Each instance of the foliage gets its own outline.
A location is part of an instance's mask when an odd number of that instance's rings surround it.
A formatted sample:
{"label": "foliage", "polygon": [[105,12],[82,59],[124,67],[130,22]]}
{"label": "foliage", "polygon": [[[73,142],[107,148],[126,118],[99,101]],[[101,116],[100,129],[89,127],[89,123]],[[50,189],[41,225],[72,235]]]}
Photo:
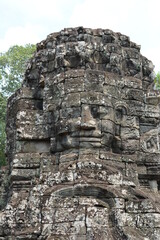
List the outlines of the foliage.
{"label": "foliage", "polygon": [[12,47],[10,47],[8,51],[4,53],[0,53],[0,166],[5,164],[5,145],[6,141],[5,126],[5,117],[6,113],[7,99],[16,89],[20,87],[28,60],[32,57],[32,55],[35,50],[35,45],[28,44],[24,46],[20,46],[16,45]]}
{"label": "foliage", "polygon": [[160,73],[159,71],[156,75],[154,82],[155,82],[155,86],[156,90],[160,90]]}
{"label": "foliage", "polygon": [[8,51],[4,53],[0,53],[0,72],[1,88],[3,93],[8,96],[12,94],[16,89],[20,87],[21,82],[23,78],[23,76],[26,66],[27,61],[31,58],[32,55],[35,50],[35,45],[28,44],[24,46],[20,46],[16,45],[12,47],[10,47]]}

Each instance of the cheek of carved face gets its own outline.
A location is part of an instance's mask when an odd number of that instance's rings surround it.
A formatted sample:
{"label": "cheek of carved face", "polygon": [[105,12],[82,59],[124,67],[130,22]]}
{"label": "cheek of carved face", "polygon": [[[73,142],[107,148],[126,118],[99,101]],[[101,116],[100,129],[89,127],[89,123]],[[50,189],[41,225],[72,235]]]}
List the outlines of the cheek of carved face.
{"label": "cheek of carved face", "polygon": [[109,149],[112,143],[115,131],[114,116],[113,108],[109,106],[110,107],[106,106],[92,105],[83,104],[79,107],[60,109],[60,117],[59,121],[55,124],[55,151],[63,151],[67,149],[73,148],[77,149],[82,148],[101,148],[105,147],[105,148]]}

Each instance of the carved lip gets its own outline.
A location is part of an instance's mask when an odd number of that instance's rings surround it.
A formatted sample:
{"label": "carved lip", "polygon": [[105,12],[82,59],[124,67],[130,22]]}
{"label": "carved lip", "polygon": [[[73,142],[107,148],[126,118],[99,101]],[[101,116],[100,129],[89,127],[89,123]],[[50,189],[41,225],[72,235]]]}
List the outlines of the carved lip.
{"label": "carved lip", "polygon": [[78,138],[84,139],[83,138],[87,139],[91,138],[94,139],[98,139],[102,138],[103,134],[99,131],[93,131],[95,132],[91,131],[82,131],[78,132],[73,132],[71,135],[71,137]]}
{"label": "carved lip", "polygon": [[80,135],[80,142],[101,142],[101,138],[93,137],[94,136],[88,137],[81,137]]}

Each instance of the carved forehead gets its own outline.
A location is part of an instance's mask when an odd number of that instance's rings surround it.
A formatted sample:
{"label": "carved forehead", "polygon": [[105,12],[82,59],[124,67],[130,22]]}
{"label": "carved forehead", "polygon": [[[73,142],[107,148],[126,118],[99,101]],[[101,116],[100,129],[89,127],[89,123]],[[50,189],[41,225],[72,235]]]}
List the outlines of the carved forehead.
{"label": "carved forehead", "polygon": [[106,75],[107,74],[103,71],[89,70],[69,70],[62,73],[54,75],[50,74],[47,75],[46,82],[47,86],[50,87],[58,85],[60,86],[60,84],[64,86],[63,90],[68,93],[71,92],[81,92],[86,91],[103,92],[103,88],[104,84],[108,84],[106,80],[105,81]]}
{"label": "carved forehead", "polygon": [[[103,106],[113,106],[113,99],[117,99],[116,85],[110,85],[108,77],[106,74],[106,72],[93,70],[71,70],[64,73],[58,74],[55,76],[50,75],[47,77],[46,86],[44,90],[44,99],[47,105],[58,105],[62,107],[60,108],[67,107],[78,107],[82,104],[96,105]],[[117,76],[112,76],[116,83]]]}
{"label": "carved forehead", "polygon": [[[78,107],[82,104],[92,104],[103,106],[108,106],[120,109],[121,108],[125,107],[125,109],[129,108],[133,116],[133,112],[142,111],[144,110],[144,92],[142,86],[142,80],[131,77],[123,77],[116,74],[102,71],[94,70],[79,70],[69,70],[59,74],[54,75],[50,73],[47,75],[46,80],[44,91],[44,108],[49,111],[58,107],[59,105],[61,108],[68,107]],[[136,110],[135,104],[140,103]]]}

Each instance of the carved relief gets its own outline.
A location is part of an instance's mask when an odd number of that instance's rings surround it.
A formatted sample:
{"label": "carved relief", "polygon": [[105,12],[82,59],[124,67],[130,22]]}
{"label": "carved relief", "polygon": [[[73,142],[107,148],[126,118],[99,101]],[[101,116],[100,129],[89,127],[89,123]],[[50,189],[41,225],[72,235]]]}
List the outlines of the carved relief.
{"label": "carved relief", "polygon": [[153,67],[151,62],[140,54],[140,47],[129,40],[127,36],[107,30],[98,29],[97,30],[81,28],[66,29],[58,33],[51,34],[43,41],[37,45],[37,50],[26,71],[25,78],[21,88],[9,99],[7,121],[7,154],[9,166],[9,176],[10,180],[9,199],[0,215],[0,239],[37,239],[41,240],[62,239],[92,239],[99,240],[134,239],[155,240],[160,238],[160,224],[159,185],[160,181],[159,166],[159,97],[150,95],[152,91],[147,89],[153,82],[152,75]]}
{"label": "carved relief", "polygon": [[159,137],[158,130],[156,129],[152,130],[151,130],[145,133],[141,136],[141,143],[143,151],[148,152],[157,152],[158,154],[159,150]]}

